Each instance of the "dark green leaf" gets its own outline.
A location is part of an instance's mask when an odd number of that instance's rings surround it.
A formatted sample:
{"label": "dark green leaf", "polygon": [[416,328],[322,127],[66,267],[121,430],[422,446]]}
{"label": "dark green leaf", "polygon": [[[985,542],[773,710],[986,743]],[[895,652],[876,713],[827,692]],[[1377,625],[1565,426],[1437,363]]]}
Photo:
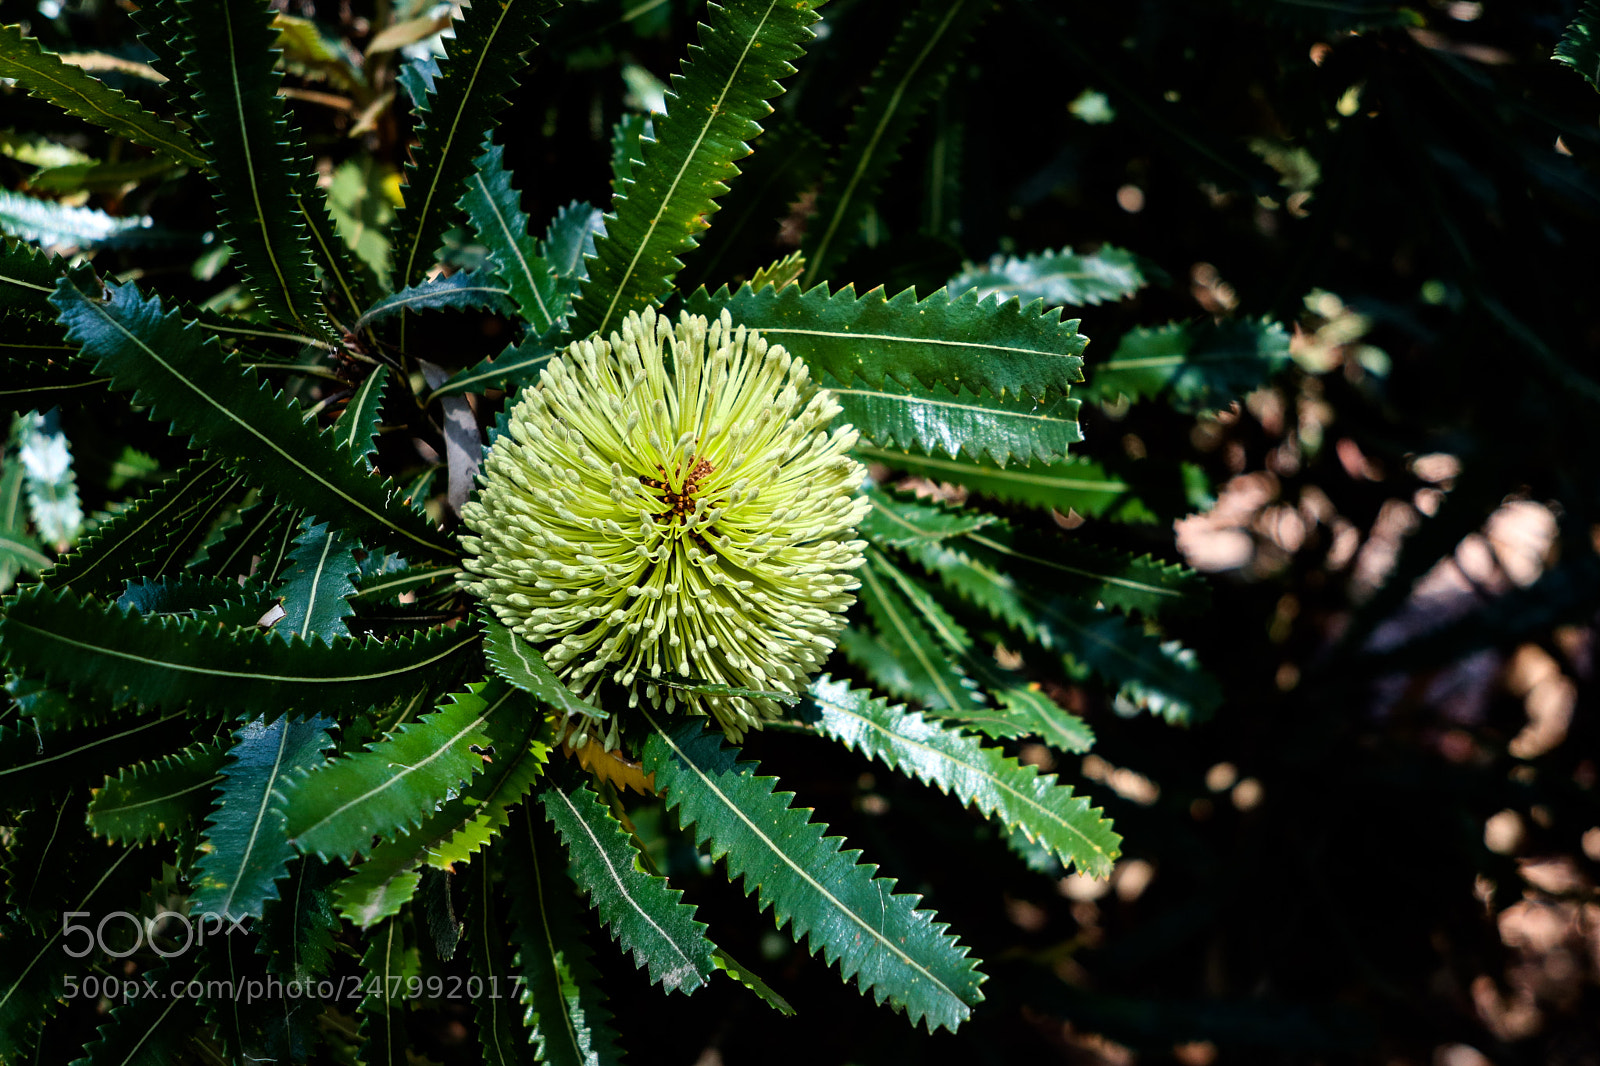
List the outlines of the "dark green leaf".
{"label": "dark green leaf", "polygon": [[96,284],[92,270],[85,265],[73,265],[67,258],[48,255],[25,243],[0,241],[0,312],[19,312],[38,317],[55,317],[55,310],[49,301],[61,276],[68,276],[81,288],[91,288]]}
{"label": "dark green leaf", "polygon": [[285,613],[274,625],[273,632],[287,641],[296,638],[306,642],[318,636],[330,644],[334,638],[351,636],[344,619],[353,612],[347,600],[356,590],[352,577],[360,570],[355,556],[360,547],[326,522],[313,524],[311,519],[306,519],[276,591]]}
{"label": "dark green leaf", "polygon": [[881,62],[874,69],[844,143],[819,194],[816,218],[809,224],[806,251],[808,266],[805,285],[817,282],[854,241],[862,219],[870,207],[921,111],[943,90],[950,74],[978,23],[994,6],[987,0],[941,0],[937,3],[914,5],[900,23],[899,32]]}
{"label": "dark green leaf", "polygon": [[650,132],[653,127],[651,115],[632,113],[623,115],[613,126],[610,140],[611,148],[610,154],[613,191],[621,191],[632,178],[636,169],[643,165],[643,145],[656,143]]}
{"label": "dark green leaf", "polygon": [[285,783],[287,832],[299,850],[332,859],[370,852],[375,834],[388,839],[422,824],[449,792],[481,771],[484,760],[477,750],[487,746],[486,722],[497,713],[514,714],[521,706],[511,685],[493,683],[469,686],[468,691],[452,696],[449,705],[412,723],[405,724],[364,751],[334,761]]}
{"label": "dark green leaf", "polygon": [[77,688],[93,687],[118,699],[177,709],[190,705],[225,708],[240,717],[315,712],[336,716],[357,712],[433,683],[458,666],[460,655],[478,641],[475,634],[445,627],[393,641],[339,639],[331,644],[286,642],[259,630],[224,631],[203,620],[169,618],[147,619],[79,599],[73,591],[55,592],[35,587],[10,604],[0,630],[10,668]]}
{"label": "dark green leaf", "polygon": [[1289,338],[1280,325],[1266,320],[1230,320],[1219,323],[1172,323],[1157,329],[1137,329],[1124,336],[1112,358],[1095,366],[1087,388],[1091,398],[1108,403],[1122,396],[1136,399],[1163,396],[1178,410],[1192,411],[1223,406],[1261,385],[1289,361]]}
{"label": "dark green leaf", "polygon": [[258,719],[237,729],[218,790],[217,807],[207,823],[201,858],[196,862],[191,903],[194,910],[234,917],[260,917],[265,900],[279,898],[276,882],[285,877],[295,853],[285,834],[284,800],[281,791],[291,774],[323,763],[323,751],[332,744],[327,732],[333,720],[317,717],[296,721],[284,716],[269,725]]}
{"label": "dark green leaf", "polygon": [[725,288],[713,294],[700,289],[685,301],[688,311],[713,317],[726,308],[736,323],[753,328],[806,362],[814,372],[848,384],[858,379],[877,389],[887,378],[906,386],[931,385],[987,391],[1000,397],[1023,396],[1044,400],[1064,395],[1072,383],[1082,380],[1082,352],[1088,339],[1077,333],[1077,320],[1060,321],[1059,310],[1047,311],[1040,302],[1025,308],[1016,302],[979,301],[973,292],[954,299],[941,288],[919,303],[909,288],[890,299],[880,287],[858,298],[850,285],[831,295],[823,284],[803,293],[798,285],[755,290],[747,285],[731,293]]}
{"label": "dark green leaf", "polygon": [[538,793],[548,819],[554,824],[568,848],[573,876],[621,945],[634,956],[636,965],[649,968],[651,984],[659,982],[668,990],[692,992],[706,982],[713,971],[713,945],[703,936],[706,925],[694,919],[695,908],[680,902],[681,892],[669,887],[666,879],[639,870],[632,838],[584,781],[570,760],[553,767]]}
{"label": "dark green leaf", "polygon": [[1553,54],[1553,58],[1568,65],[1585,77],[1594,88],[1600,91],[1600,0],[1586,0],[1577,15],[1567,27]]}
{"label": "dark green leaf", "polygon": [[558,351],[545,337],[529,337],[517,345],[509,347],[493,359],[485,360],[453,376],[428,397],[429,402],[448,396],[471,392],[481,392],[492,388],[509,390],[537,379],[540,373]]}
{"label": "dark green leaf", "polygon": [[1095,877],[1109,877],[1122,840],[1085,798],[1073,796],[1072,789],[998,751],[914,712],[888,706],[887,701],[825,677],[811,684],[810,692],[820,715],[818,726],[829,737],[954,796],[980,812],[1047,844],[1062,860]]}
{"label": "dark green leaf", "polygon": [[298,330],[333,339],[316,298],[317,289],[299,182],[310,161],[299,158],[298,137],[286,119],[283,99],[276,94],[283,75],[277,71],[270,9],[259,0],[181,0],[182,72],[199,110],[194,117],[211,160],[211,175],[220,228],[252,292],[274,319],[291,324]]}
{"label": "dark green leaf", "polygon": [[317,514],[337,522],[368,543],[433,556],[454,554],[453,546],[423,516],[394,503],[392,483],[369,474],[364,464],[339,446],[333,433],[319,434],[305,424],[296,406],[270,394],[265,384],[240,388],[242,372],[236,355],[218,352],[215,341],[190,328],[175,312],[163,313],[159,299],[143,300],[132,284],[117,287],[108,301],[93,300],[64,280],[54,297],[70,339],[82,344],[85,356],[97,360],[97,371],[113,375],[115,389],[134,392],[138,402],[149,405],[155,418],[170,418],[176,431],[189,434],[243,474]]}
{"label": "dark green leaf", "polygon": [[462,571],[458,566],[418,566],[391,572],[378,573],[357,583],[357,592],[352,596],[352,601],[377,603],[391,600],[408,591],[416,591],[451,578]]}
{"label": "dark green leaf", "polygon": [[976,492],[1008,502],[1066,511],[1072,510],[1086,516],[1133,522],[1156,522],[1156,516],[1141,502],[1136,485],[1107,472],[1102,465],[1084,458],[1070,458],[1057,464],[1001,467],[933,456],[925,457],[871,447],[857,447],[856,454],[861,458],[882,462],[891,467],[938,482],[951,482],[964,485]]}
{"label": "dark green leaf", "polygon": [[726,860],[730,877],[742,877],[747,892],[758,892],[761,909],[772,906],[778,926],[789,924],[796,941],[809,937],[812,951],[840,964],[841,976],[906,1010],[913,1024],[925,1020],[929,1028],[958,1026],[982,998],[975,963],[930,912],[914,909],[919,896],[892,894],[893,880],[872,877],[875,867],[858,864],[860,852],[839,850],[842,838],[823,836],[826,826],[809,821],[808,811],[790,807],[793,794],[773,792],[777,779],[757,776],[755,764],[738,761],[738,751],[724,744],[720,731],[707,731],[699,721],[684,722],[669,732],[647,715],[652,731],[644,750],[644,763],[685,826],[692,822],[697,843],[709,843],[712,857]]}
{"label": "dark green leaf", "polygon": [[380,299],[364,311],[354,328],[360,331],[375,322],[404,311],[489,309],[504,314],[511,314],[510,292],[499,279],[481,272],[465,271],[423,282]]}
{"label": "dark green leaf", "polygon": [[389,366],[381,365],[373,370],[356,390],[336,421],[334,428],[337,442],[360,460],[366,463],[377,448],[377,434],[380,422],[384,386],[388,379]]}
{"label": "dark green leaf", "polygon": [[867,492],[873,506],[860,528],[861,534],[880,546],[901,547],[913,544],[944,539],[987,526],[998,520],[996,516],[979,511],[954,509],[930,503],[924,504],[909,498],[895,497],[877,488]]}
{"label": "dark green leaf", "polygon": [[577,291],[577,284],[588,277],[587,258],[594,255],[596,239],[605,229],[603,213],[586,203],[575,201],[559,209],[546,231],[541,250],[543,256],[564,284],[564,290],[569,296]]}
{"label": "dark green leaf", "polygon": [[503,162],[503,148],[492,143],[475,162],[475,172],[469,179],[461,203],[480,241],[489,251],[493,272],[504,281],[521,314],[534,333],[545,333],[564,318],[570,302],[551,264],[539,254],[536,241],[529,233],[529,219],[521,209],[520,197]]}
{"label": "dark green leaf", "polygon": [[576,716],[592,720],[603,719],[607,714],[573,694],[550,669],[537,649],[515,633],[497,621],[485,609],[480,611],[479,620],[484,632],[484,652],[499,675],[513,685],[533,695],[541,705],[569,720]]}
{"label": "dark green leaf", "polygon": [[860,598],[879,635],[883,650],[899,671],[873,678],[895,694],[915,699],[934,710],[966,711],[984,702],[972,681],[951,662],[935,637],[894,584],[897,570],[880,552],[874,550],[869,553],[867,566],[858,571],[862,581]]}
{"label": "dark green leaf", "polygon": [[267,956],[266,970],[287,980],[303,980],[309,976],[325,973],[332,967],[338,946],[335,939],[341,925],[333,906],[331,884],[340,872],[338,867],[310,857],[301,857],[291,862],[289,876],[281,884],[278,898],[266,901],[261,919],[250,926],[260,937],[259,952]]}
{"label": "dark green leaf", "polygon": [[367,938],[367,950],[361,961],[363,997],[357,1007],[361,1015],[360,1030],[363,1040],[358,1059],[369,1066],[408,1066],[410,1059],[406,1052],[410,1045],[405,1022],[412,996],[407,987],[407,982],[420,976],[420,960],[416,948],[407,942],[406,923],[397,918],[389,921]]}
{"label": "dark green leaf", "polygon": [[1137,557],[1094,547],[1078,539],[1015,528],[1004,522],[965,534],[960,544],[971,557],[985,563],[992,569],[1009,571],[1024,587],[1043,588],[1125,610],[1150,614],[1197,613],[1209,608],[1209,587],[1199,574],[1180,564],[1163,563],[1148,555]]}
{"label": "dark green leaf", "polygon": [[1136,257],[1127,251],[1107,245],[1093,254],[1076,254],[1069,248],[1020,257],[994,256],[984,268],[971,266],[949,281],[948,287],[953,295],[975,288],[981,296],[1018,297],[1026,304],[1040,298],[1050,305],[1083,306],[1130,297],[1147,283]]}
{"label": "dark green leaf", "polygon": [[534,1035],[524,1026],[522,1006],[510,994],[515,988],[510,940],[502,913],[505,909],[496,897],[488,861],[478,861],[468,870],[466,892],[465,937],[475,976],[481,978],[487,994],[478,998],[475,1013],[478,1038],[485,1063],[494,1066],[532,1065],[538,1060],[531,1045]]}
{"label": "dark green leaf", "polygon": [[793,72],[792,64],[815,34],[808,27],[817,20],[809,1],[732,0],[711,9],[700,29],[700,43],[672,81],[667,114],[655,121],[656,142],[642,144],[644,161],[618,189],[606,227],[575,308],[574,333],[607,332],[617,327],[626,314],[657,303],[668,291],[681,265],[677,256],[697,246],[699,232],[706,228],[728,181],[739,172],[734,162],[751,152],[746,143],[761,131],[757,121],[771,111],[767,101],[783,91],[777,81]]}
{"label": "dark green leaf", "polygon": [[536,34],[545,27],[543,16],[555,8],[559,0],[504,0],[500,2],[471,5],[454,25],[454,40],[446,40],[447,58],[437,62],[425,105],[419,105],[418,144],[406,169],[405,206],[399,210],[395,227],[396,285],[401,289],[419,283],[430,268],[451,222],[450,213],[456,197],[473,171],[473,161],[499,113],[507,105],[525,61],[522,54],[534,46]]}
{"label": "dark green leaf", "polygon": [[141,843],[170,836],[192,823],[198,825],[211,800],[210,786],[222,780],[220,773],[227,751],[220,743],[212,742],[122,769],[96,790],[88,812],[89,823],[95,834],[120,843]]}
{"label": "dark green leaf", "polygon": [[155,150],[184,165],[206,168],[208,159],[190,137],[84,71],[62,62],[57,55],[42,48],[37,40],[24,36],[18,26],[0,26],[0,78],[13,79],[23,88],[70,113],[133,142]]}
{"label": "dark green leaf", "polygon": [[962,389],[953,392],[941,386],[905,386],[887,378],[876,388],[822,381],[843,408],[839,420],[854,425],[868,445],[968,457],[979,462],[989,458],[1003,467],[1012,461],[1049,463],[1064,459],[1069,445],[1083,440],[1077,419],[1080,400],[1061,397],[1042,403],[1017,394],[1003,399]]}

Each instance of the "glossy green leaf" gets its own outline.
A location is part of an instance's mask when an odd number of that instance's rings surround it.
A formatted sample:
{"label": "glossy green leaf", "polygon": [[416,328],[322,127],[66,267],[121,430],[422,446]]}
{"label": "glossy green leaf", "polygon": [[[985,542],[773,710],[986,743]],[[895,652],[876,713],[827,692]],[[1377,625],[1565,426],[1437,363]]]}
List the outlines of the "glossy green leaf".
{"label": "glossy green leaf", "polygon": [[285,613],[274,625],[273,632],[287,641],[296,638],[306,642],[318,636],[330,644],[334,638],[351,636],[345,620],[352,612],[348,599],[355,591],[353,576],[360,572],[356,556],[360,546],[326,522],[313,524],[313,519],[305,519],[276,591]]}
{"label": "glossy green leaf", "polygon": [[357,712],[433,683],[459,666],[461,655],[477,642],[477,635],[444,627],[393,641],[338,639],[333,644],[286,642],[259,630],[224,631],[202,620],[173,618],[147,619],[81,599],[72,591],[56,592],[34,587],[12,601],[0,626],[9,668],[78,689],[93,688],[116,698],[177,710],[192,704],[226,709],[237,716],[319,713],[335,716]]}
{"label": "glossy green leaf", "polygon": [[447,57],[438,61],[425,102],[419,110],[418,143],[405,170],[405,206],[398,211],[394,232],[396,288],[416,285],[433,265],[435,255],[452,220],[452,207],[473,170],[473,161],[509,99],[525,62],[524,56],[544,26],[544,16],[555,8],[560,0],[505,0],[472,5],[454,25],[454,39],[445,39]]}
{"label": "glossy green leaf", "polygon": [[366,543],[429,556],[454,555],[454,546],[421,515],[394,502],[392,482],[369,474],[364,464],[339,446],[333,433],[318,433],[304,422],[295,405],[271,394],[264,384],[240,388],[242,372],[235,354],[218,352],[214,341],[192,328],[174,312],[163,313],[159,298],[143,299],[132,284],[117,287],[108,301],[93,300],[64,281],[54,297],[70,339],[82,344],[84,355],[97,361],[97,372],[112,374],[114,389],[132,392],[159,419],[170,419],[175,430],[190,435],[242,474],[320,516],[337,522]]}
{"label": "glossy green leaf", "polygon": [[208,158],[189,136],[83,70],[65,63],[55,54],[44,49],[37,40],[24,36],[18,26],[0,26],[0,78],[14,79],[20,87],[79,118],[105,129],[112,134],[152,149],[177,162],[202,168],[208,165]]}
{"label": "glossy green leaf", "polygon": [[448,581],[461,572],[461,568],[454,566],[416,566],[396,571],[376,574],[357,582],[357,591],[352,597],[353,601],[377,603],[391,600],[406,592],[421,590],[442,581]]}
{"label": "glossy green leaf", "polygon": [[250,582],[241,587],[237,580],[226,578],[198,578],[188,575],[171,577],[132,579],[114,602],[118,608],[147,616],[157,615],[204,616],[206,621],[231,626],[250,626],[255,624],[274,601],[262,586]]}
{"label": "glossy green leaf", "polygon": [[479,611],[479,620],[484,633],[484,651],[499,676],[511,684],[534,696],[543,706],[569,720],[576,716],[597,720],[605,718],[606,713],[576,696],[551,670],[535,647],[494,619],[486,609]]}
{"label": "glossy green leaf", "polygon": [[361,752],[332,761],[309,773],[295,776],[285,787],[288,835],[300,850],[333,859],[371,851],[375,834],[387,839],[420,826],[447,794],[483,770],[484,757],[475,750],[487,745],[486,723],[495,713],[516,713],[516,690],[505,684],[474,685],[450,698],[448,706],[399,728]]}
{"label": "glossy green leaf", "polygon": [[520,696],[512,702],[519,704],[516,715],[496,715],[487,723],[487,735],[492,751],[490,763],[461,793],[440,807],[410,839],[425,841],[424,862],[433,867],[446,870],[456,863],[465,863],[496,838],[509,821],[513,809],[523,801],[543,771],[549,748],[544,720],[530,700]]}
{"label": "glossy green leaf", "polygon": [[706,228],[728,181],[738,173],[735,161],[751,153],[746,143],[762,131],[757,121],[771,111],[768,101],[783,91],[777,80],[794,72],[791,65],[814,35],[809,27],[818,19],[807,0],[788,4],[773,0],[731,0],[711,8],[700,26],[700,42],[673,80],[665,114],[654,121],[656,141],[642,144],[643,163],[619,187],[586,282],[575,305],[574,334],[610,333],[626,314],[657,303],[670,290],[672,279],[682,266],[677,256],[698,246],[698,233]]}
{"label": "glossy green leaf", "polygon": [[1091,254],[1074,253],[1071,248],[1019,257],[1013,256],[994,256],[985,267],[970,266],[947,283],[951,294],[959,294],[974,288],[983,297],[994,295],[1004,299],[1015,297],[1026,303],[1042,298],[1048,305],[1089,306],[1130,297],[1146,284],[1147,280],[1135,256],[1125,250],[1108,245]]}
{"label": "glossy green leaf", "polygon": [[1554,59],[1571,67],[1585,78],[1595,89],[1600,90],[1600,0],[1585,0],[1577,15],[1567,27],[1553,54]]}
{"label": "glossy green leaf", "polygon": [[887,377],[878,387],[843,386],[828,380],[822,381],[843,409],[837,421],[853,424],[868,445],[993,461],[1003,467],[1012,462],[1056,462],[1065,457],[1069,445],[1083,440],[1077,419],[1080,400],[1059,397],[1042,403],[1024,396],[996,397],[960,389],[952,391],[941,386],[904,386]]}
{"label": "glossy green leaf", "polygon": [[285,877],[295,853],[285,834],[285,801],[281,791],[291,774],[322,764],[324,750],[333,744],[327,732],[333,720],[317,717],[296,721],[284,716],[267,725],[259,718],[236,729],[218,790],[218,803],[206,826],[201,856],[195,866],[191,904],[194,910],[234,917],[260,917],[265,900],[279,898],[276,882]]}
{"label": "glossy green leaf", "polygon": [[643,147],[645,143],[654,144],[656,140],[649,134],[653,127],[651,114],[628,113],[621,116],[613,126],[610,138],[610,156],[613,191],[620,191],[633,176],[636,169],[643,165]]}
{"label": "glossy green leaf", "polygon": [[286,118],[283,99],[276,94],[283,75],[276,70],[271,10],[261,0],[180,0],[183,57],[180,66],[197,108],[195,120],[211,161],[212,191],[217,204],[220,228],[232,252],[232,261],[248,281],[252,293],[273,318],[299,330],[332,339],[316,297],[317,287],[299,191],[300,178],[309,161],[298,158],[297,138]]}
{"label": "glossy green leaf", "polygon": [[541,253],[562,282],[564,292],[569,296],[577,292],[578,283],[588,278],[588,257],[594,256],[596,240],[605,231],[604,214],[585,202],[574,201],[559,210],[548,226],[541,247]]}
{"label": "glossy green leaf", "polygon": [[581,935],[584,924],[571,879],[566,874],[567,863],[549,827],[529,809],[518,814],[496,856],[505,871],[512,937],[518,949],[518,966],[524,981],[522,999],[540,1058],[551,1066],[612,1066],[622,1060],[591,958],[592,954]]}
{"label": "glossy green leaf", "polygon": [[704,937],[705,924],[694,920],[695,907],[680,902],[681,891],[670,888],[665,878],[646,873],[638,867],[637,850],[628,833],[584,781],[572,762],[565,761],[553,767],[537,793],[547,816],[566,844],[573,877],[589,896],[590,902],[624,949],[633,955],[636,966],[648,967],[651,984],[660,983],[666,990],[692,992],[706,982],[713,971],[713,944]]}
{"label": "glossy green leaf", "polygon": [[893,880],[873,877],[874,866],[859,864],[860,852],[840,850],[842,838],[823,836],[826,826],[811,821],[807,810],[791,807],[792,794],[775,792],[776,778],[757,776],[755,763],[738,761],[738,751],[724,744],[720,731],[707,731],[698,720],[677,724],[669,731],[647,714],[652,730],[643,752],[644,765],[684,825],[693,824],[696,841],[709,846],[713,858],[726,860],[730,878],[742,878],[747,892],[757,892],[761,909],[771,906],[780,929],[786,923],[797,942],[808,937],[813,953],[820,949],[829,963],[838,960],[842,977],[905,1010],[913,1024],[925,1021],[929,1028],[956,1028],[982,998],[975,962],[929,911],[914,909],[919,897],[893,894]]}
{"label": "glossy green leaf", "polygon": [[995,698],[1005,709],[1011,719],[1025,725],[1029,733],[1037,736],[1048,746],[1063,753],[1080,754],[1092,749],[1095,734],[1084,720],[1061,707],[1046,693],[1036,686],[1013,685],[1008,687],[993,689]]}
{"label": "glossy green leaf", "polygon": [[517,345],[510,346],[496,357],[481,362],[453,376],[430,395],[429,401],[470,392],[480,393],[490,389],[511,389],[536,380],[543,369],[558,352],[557,348],[545,337],[529,337]]}
{"label": "glossy green leaf", "polygon": [[951,71],[970,40],[975,27],[993,6],[986,0],[941,0],[913,6],[899,22],[899,31],[882,61],[874,68],[843,145],[817,198],[817,216],[808,226],[806,285],[825,277],[855,239],[860,225],[922,110],[943,91]]}
{"label": "glossy green leaf", "polygon": [[211,786],[221,781],[221,770],[228,750],[218,742],[196,745],[149,762],[126,766],[97,789],[88,810],[88,822],[95,834],[119,843],[142,843],[171,836],[190,825],[198,825],[211,802]]}
{"label": "glossy green leaf", "polygon": [[872,503],[872,509],[859,528],[860,533],[875,543],[887,547],[902,547],[912,544],[941,540],[987,526],[998,520],[997,516],[976,510],[957,509],[933,503],[922,503],[912,498],[892,495],[879,489],[871,489],[867,494]]}
{"label": "glossy green leaf", "polygon": [[154,577],[183,562],[197,545],[196,528],[202,537],[235,479],[230,477],[220,460],[199,459],[188,464],[148,495],[101,525],[41,579],[48,588],[72,589],[82,595],[103,594],[122,585],[126,577],[139,572]]}
{"label": "glossy green leaf", "polygon": [[976,492],[1008,502],[1127,522],[1156,522],[1156,517],[1140,500],[1138,486],[1108,472],[1101,464],[1082,458],[1069,458],[1060,463],[1005,466],[918,455],[867,446],[854,450],[859,458],[883,462],[891,468],[938,482],[949,482],[964,485]]}
{"label": "glossy green leaf", "polygon": [[570,302],[552,266],[539,253],[536,240],[530,235],[528,216],[522,211],[520,197],[503,162],[503,147],[491,144],[475,162],[475,171],[467,182],[467,191],[460,201],[480,241],[489,251],[492,270],[505,284],[513,301],[533,332],[543,334],[563,319]]}
{"label": "glossy green leaf", "polygon": [[405,311],[486,309],[505,314],[511,313],[510,291],[499,279],[476,271],[465,271],[421,282],[378,300],[364,311],[354,328],[361,330],[376,322]]}
{"label": "glossy green leaf", "polygon": [[996,750],[914,712],[889,706],[886,700],[825,677],[811,684],[810,693],[820,715],[817,725],[826,735],[900,772],[917,778],[1010,828],[1019,828],[1030,838],[1044,842],[1065,862],[1097,877],[1109,877],[1122,840],[1086,798],[1074,796],[1072,789]]}
{"label": "glossy green leaf", "polygon": [[858,380],[875,389],[889,379],[907,387],[936,385],[987,391],[997,397],[1023,396],[1044,400],[1064,395],[1072,383],[1082,380],[1082,353],[1088,339],[1077,333],[1077,320],[1060,321],[1059,310],[1047,311],[1039,302],[1025,308],[1015,302],[980,301],[972,292],[956,298],[940,288],[919,303],[910,288],[891,298],[880,287],[858,297],[850,285],[831,295],[823,284],[803,292],[798,285],[755,290],[746,285],[733,292],[698,290],[684,302],[688,311],[713,317],[726,308],[736,323],[756,329],[834,381],[852,385]]}
{"label": "glossy green leaf", "polygon": [[1124,336],[1110,359],[1095,365],[1087,387],[1089,397],[1105,403],[1124,396],[1134,399],[1162,396],[1181,411],[1220,407],[1260,386],[1289,362],[1289,337],[1280,325],[1268,320],[1229,320],[1218,323],[1172,323],[1156,329],[1137,329]]}

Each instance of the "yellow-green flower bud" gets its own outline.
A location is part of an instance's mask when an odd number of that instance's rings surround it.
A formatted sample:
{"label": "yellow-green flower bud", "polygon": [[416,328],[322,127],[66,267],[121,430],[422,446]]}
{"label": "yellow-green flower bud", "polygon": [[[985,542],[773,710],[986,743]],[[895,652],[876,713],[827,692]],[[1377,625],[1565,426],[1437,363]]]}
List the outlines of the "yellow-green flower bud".
{"label": "yellow-green flower bud", "polygon": [[734,740],[780,711],[771,699],[704,695],[650,682],[666,673],[740,688],[799,692],[827,655],[859,583],[849,572],[862,564],[862,542],[850,538],[870,505],[857,494],[865,470],[847,455],[858,436],[852,427],[825,429],[840,408],[828,392],[813,385],[804,364],[751,330],[684,314],[676,326],[649,310],[628,316],[619,332],[576,342],[546,367],[537,386],[525,391],[484,463],[479,494],[464,508],[467,588],[490,604],[500,621],[539,650],[551,668],[582,696],[607,678],[669,710],[680,700],[692,712],[712,715]]}

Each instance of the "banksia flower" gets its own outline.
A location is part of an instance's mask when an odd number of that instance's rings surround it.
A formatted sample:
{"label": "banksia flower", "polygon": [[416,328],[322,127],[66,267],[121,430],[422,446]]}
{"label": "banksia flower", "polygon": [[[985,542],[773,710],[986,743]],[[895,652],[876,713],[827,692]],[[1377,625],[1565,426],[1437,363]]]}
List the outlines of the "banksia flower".
{"label": "banksia flower", "polygon": [[[685,692],[683,678],[744,689],[798,693],[829,653],[853,595],[863,542],[850,539],[870,504],[856,494],[865,471],[847,453],[858,437],[853,427],[826,428],[840,408],[829,393],[812,385],[805,364],[723,314],[719,323],[684,314],[676,326],[649,310],[627,316],[620,333],[576,342],[546,367],[537,386],[525,391],[485,461],[478,496],[464,508],[467,588],[488,602],[500,621],[539,650],[552,670],[582,696],[608,679],[668,710],[681,700],[691,712],[712,715],[733,739],[780,712],[771,698]],[[588,723],[573,723],[573,743],[583,744]],[[617,716],[613,715],[604,743],[615,746]]]}

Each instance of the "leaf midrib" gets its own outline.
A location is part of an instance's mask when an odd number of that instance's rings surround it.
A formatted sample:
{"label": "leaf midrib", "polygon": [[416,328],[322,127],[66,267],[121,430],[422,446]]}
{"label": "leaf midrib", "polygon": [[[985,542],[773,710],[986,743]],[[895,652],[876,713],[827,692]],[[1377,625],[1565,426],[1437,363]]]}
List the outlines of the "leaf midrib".
{"label": "leaf midrib", "polygon": [[1147,594],[1182,599],[1183,591],[1118,576],[1095,572],[1052,561],[1017,551],[976,532],[970,532],[962,535],[967,539],[1005,555],[1066,573],[1107,584],[1116,585]]}

